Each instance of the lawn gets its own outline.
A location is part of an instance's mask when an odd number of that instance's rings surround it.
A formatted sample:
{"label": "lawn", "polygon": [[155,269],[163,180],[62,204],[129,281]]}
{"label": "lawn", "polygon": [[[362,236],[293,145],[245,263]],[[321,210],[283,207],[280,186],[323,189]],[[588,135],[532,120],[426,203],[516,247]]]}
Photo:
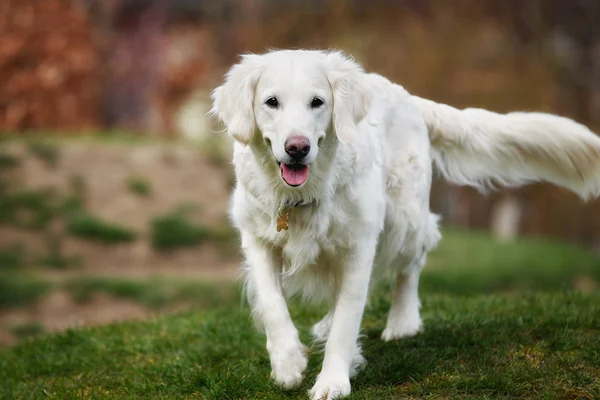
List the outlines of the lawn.
{"label": "lawn", "polygon": [[[385,283],[376,291],[363,322],[363,349],[369,365],[354,381],[351,399],[440,398],[476,399],[519,398],[550,399],[600,399],[600,292],[596,289],[600,274],[600,259],[573,246],[558,243],[524,240],[511,244],[496,243],[484,235],[450,231],[442,245],[432,256],[430,268],[423,278],[422,288],[424,333],[414,338],[388,343],[379,340],[389,302],[389,288]],[[148,322],[124,323],[89,329],[79,329],[33,340],[0,352],[0,398],[11,399],[57,398],[116,399],[304,399],[319,370],[322,353],[316,348],[310,349],[310,362],[303,385],[292,392],[283,392],[269,380],[269,362],[263,337],[254,330],[247,310],[235,298],[207,309],[159,318]],[[304,342],[310,344],[309,328],[326,310],[322,307],[307,307],[293,301],[289,307]],[[582,281],[587,282],[583,290],[577,290]]]}

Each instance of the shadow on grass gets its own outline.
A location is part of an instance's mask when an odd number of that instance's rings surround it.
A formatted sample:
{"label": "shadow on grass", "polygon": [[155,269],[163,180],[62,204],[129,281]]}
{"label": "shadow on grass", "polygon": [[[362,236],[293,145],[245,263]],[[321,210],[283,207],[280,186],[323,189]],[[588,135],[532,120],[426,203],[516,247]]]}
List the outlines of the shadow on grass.
{"label": "shadow on grass", "polygon": [[[583,304],[599,300],[598,294],[587,299],[576,294],[564,295],[539,295],[528,294],[519,299],[477,298],[464,300],[443,296],[434,296],[434,301],[426,305],[424,333],[415,337],[386,343],[379,339],[385,320],[382,309],[371,310],[366,317],[366,323],[370,328],[364,329],[363,353],[368,361],[367,367],[353,381],[354,398],[440,398],[595,398],[600,392],[600,385],[596,379],[600,366],[598,355],[600,347],[595,338],[600,331],[600,327],[593,317],[598,306],[587,307]],[[195,390],[208,398],[251,399],[304,398],[317,376],[323,356],[317,349],[311,349],[309,366],[303,384],[297,389],[290,392],[281,391],[269,379],[270,367],[263,338],[243,336],[225,337],[224,342],[241,344],[239,346],[211,349],[209,358],[201,361],[214,367],[198,373],[194,380]],[[307,328],[319,318],[315,316],[310,322],[300,325],[304,342],[308,343]],[[238,355],[248,353],[247,357],[238,359]]]}

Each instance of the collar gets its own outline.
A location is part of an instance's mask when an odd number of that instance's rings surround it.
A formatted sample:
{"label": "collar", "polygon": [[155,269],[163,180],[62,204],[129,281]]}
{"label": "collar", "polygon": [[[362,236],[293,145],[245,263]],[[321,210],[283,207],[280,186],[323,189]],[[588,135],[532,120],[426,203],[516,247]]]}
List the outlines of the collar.
{"label": "collar", "polygon": [[288,200],[282,208],[296,208],[306,206],[311,204],[315,201],[313,200],[302,200],[294,201]]}
{"label": "collar", "polygon": [[292,209],[307,206],[314,203],[314,199],[310,201],[306,200],[293,201],[289,200],[281,206],[280,206],[277,213],[277,232],[280,232],[282,230],[287,230],[289,227],[289,214]]}

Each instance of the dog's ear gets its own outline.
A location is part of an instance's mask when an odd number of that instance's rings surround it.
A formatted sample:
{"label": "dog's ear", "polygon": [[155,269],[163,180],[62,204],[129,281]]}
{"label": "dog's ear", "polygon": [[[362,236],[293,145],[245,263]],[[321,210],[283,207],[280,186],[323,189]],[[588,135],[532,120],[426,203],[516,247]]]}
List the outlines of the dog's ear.
{"label": "dog's ear", "polygon": [[366,82],[365,75],[361,66],[346,56],[341,52],[330,52],[325,55],[325,66],[328,79],[332,89],[333,99],[333,126],[340,141],[344,143],[348,143],[353,141],[357,132],[357,125],[365,116],[369,109],[371,101],[371,93]]}
{"label": "dog's ear", "polygon": [[213,107],[210,113],[217,116],[225,124],[230,135],[238,141],[246,145],[252,140],[255,130],[255,121],[253,109],[254,91],[262,70],[261,55],[247,54],[249,55],[243,55],[240,62],[232,67],[225,76],[225,83],[212,91]]}

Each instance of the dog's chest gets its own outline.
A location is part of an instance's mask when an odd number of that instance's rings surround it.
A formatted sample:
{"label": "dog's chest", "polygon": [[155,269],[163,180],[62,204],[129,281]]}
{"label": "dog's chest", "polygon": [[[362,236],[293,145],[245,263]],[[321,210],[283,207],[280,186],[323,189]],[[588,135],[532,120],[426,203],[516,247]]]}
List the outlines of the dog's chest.
{"label": "dog's chest", "polygon": [[348,249],[353,241],[352,228],[348,223],[348,210],[337,209],[333,210],[326,205],[311,205],[302,207],[291,208],[288,215],[287,230],[277,231],[277,215],[269,216],[264,214],[260,216],[260,221],[256,221],[260,226],[259,231],[262,238],[267,244],[281,255],[284,272],[293,273],[310,265],[321,264],[321,260],[333,258]]}

